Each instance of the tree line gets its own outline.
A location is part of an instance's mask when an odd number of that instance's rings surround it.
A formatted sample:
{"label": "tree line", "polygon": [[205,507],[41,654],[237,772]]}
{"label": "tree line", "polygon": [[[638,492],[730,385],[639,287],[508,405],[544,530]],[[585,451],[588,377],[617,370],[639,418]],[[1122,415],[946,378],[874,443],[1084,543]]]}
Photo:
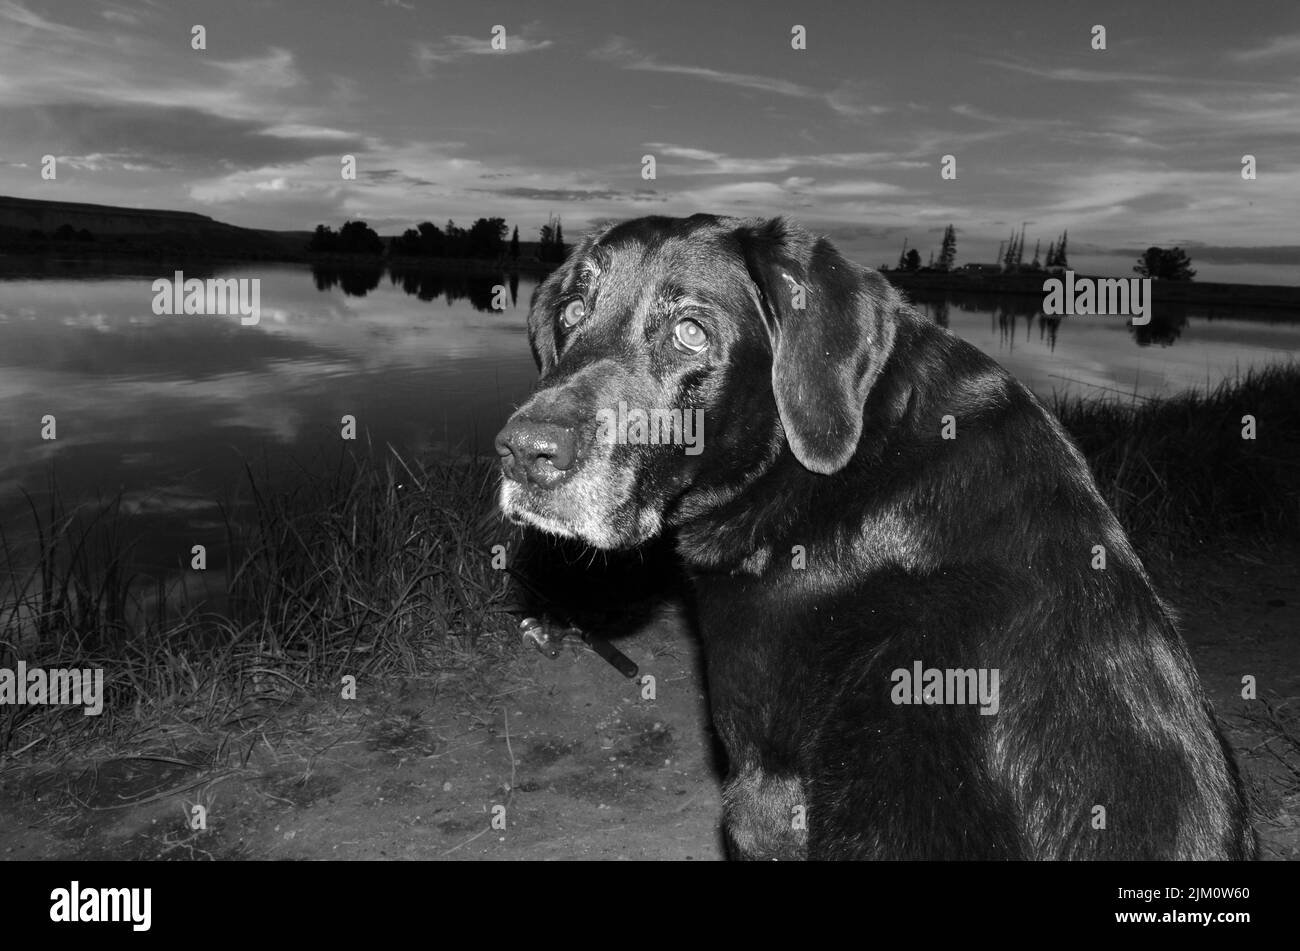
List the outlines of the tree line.
{"label": "tree line", "polygon": [[43,241],[47,239],[63,242],[69,241],[90,242],[96,240],[94,234],[87,229],[76,229],[70,224],[64,223],[58,226],[49,236],[39,229],[31,229],[27,234],[28,239],[34,241]]}
{"label": "tree line", "polygon": [[[965,269],[991,271],[1003,274],[1029,273],[1068,268],[1068,231],[1049,243],[1045,257],[1041,256],[1041,240],[1036,242],[1032,261],[1025,263],[1025,230],[1023,226],[1018,235],[1014,230],[1009,239],[1000,245],[996,261],[991,265],[967,265]],[[1143,277],[1173,281],[1191,281],[1196,273],[1186,252],[1179,248],[1167,249],[1151,246],[1140,256],[1133,270]],[[955,270],[956,248],[955,226],[949,224],[945,230],[937,260],[932,250],[928,264],[923,264],[919,249],[909,247],[906,238],[897,265],[897,270],[914,273],[945,273]]]}
{"label": "tree line", "polygon": [[[519,260],[521,251],[517,225],[507,242],[507,225],[503,217],[478,218],[468,229],[457,226],[453,220],[448,220],[444,229],[428,221],[407,229],[399,236],[385,240],[364,221],[347,220],[337,232],[323,223],[317,226],[307,246],[308,252],[399,256],[453,259]],[[552,217],[540,230],[533,257],[544,262],[561,262],[567,254],[560,218]]]}

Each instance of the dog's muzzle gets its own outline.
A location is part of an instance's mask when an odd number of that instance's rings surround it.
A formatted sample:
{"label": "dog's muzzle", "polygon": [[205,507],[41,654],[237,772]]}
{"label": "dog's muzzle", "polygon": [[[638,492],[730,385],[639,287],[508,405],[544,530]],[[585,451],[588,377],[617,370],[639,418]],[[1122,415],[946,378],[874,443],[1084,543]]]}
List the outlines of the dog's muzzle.
{"label": "dog's muzzle", "polygon": [[538,421],[525,417],[516,417],[511,419],[496,437],[495,443],[505,477],[519,483],[549,489],[564,481],[570,473],[577,458],[577,437],[573,428],[554,423]]}

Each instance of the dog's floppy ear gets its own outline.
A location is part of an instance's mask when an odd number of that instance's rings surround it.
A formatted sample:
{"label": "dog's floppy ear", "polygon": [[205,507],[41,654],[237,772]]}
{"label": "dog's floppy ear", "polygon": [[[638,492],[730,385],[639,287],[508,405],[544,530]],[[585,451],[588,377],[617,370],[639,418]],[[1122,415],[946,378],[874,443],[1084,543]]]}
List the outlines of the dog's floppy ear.
{"label": "dog's floppy ear", "polygon": [[902,303],[896,291],[880,276],[847,262],[825,238],[817,237],[779,218],[740,227],[738,236],[750,276],[756,285],[773,341],[772,386],[779,414],[792,450],[799,462],[814,473],[830,474],[842,469],[854,454],[862,432],[864,402],[891,351],[895,333],[894,314]]}

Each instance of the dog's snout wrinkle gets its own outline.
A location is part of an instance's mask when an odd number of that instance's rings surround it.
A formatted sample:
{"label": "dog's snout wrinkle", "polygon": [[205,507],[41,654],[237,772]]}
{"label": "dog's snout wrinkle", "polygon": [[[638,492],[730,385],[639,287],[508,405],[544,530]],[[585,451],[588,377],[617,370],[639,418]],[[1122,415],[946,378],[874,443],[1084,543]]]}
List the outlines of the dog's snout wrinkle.
{"label": "dog's snout wrinkle", "polygon": [[564,480],[576,461],[577,443],[574,429],[557,423],[521,418],[511,421],[496,437],[495,444],[506,476],[516,482],[534,484],[548,489]]}

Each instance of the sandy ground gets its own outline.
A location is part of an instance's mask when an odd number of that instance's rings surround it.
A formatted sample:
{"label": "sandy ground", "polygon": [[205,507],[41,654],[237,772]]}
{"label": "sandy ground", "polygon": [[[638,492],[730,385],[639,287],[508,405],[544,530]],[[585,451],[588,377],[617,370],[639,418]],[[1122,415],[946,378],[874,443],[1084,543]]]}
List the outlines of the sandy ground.
{"label": "sandy ground", "polygon": [[[362,685],[358,701],[318,700],[281,711],[261,728],[218,745],[211,738],[178,736],[164,748],[128,748],[52,768],[20,758],[0,771],[0,858],[255,859],[720,859],[719,758],[708,723],[697,645],[685,626],[669,611],[618,644],[655,682],[654,700],[576,640],[554,661],[521,646],[467,656],[457,668],[404,684]],[[1156,569],[1167,597],[1182,610],[1187,640],[1248,777],[1256,803],[1266,859],[1300,859],[1300,751],[1285,748],[1276,730],[1262,721],[1265,705],[1241,700],[1241,676],[1256,676],[1261,697],[1300,705],[1300,551],[1207,555]],[[192,827],[195,805],[206,810],[206,829]]]}

